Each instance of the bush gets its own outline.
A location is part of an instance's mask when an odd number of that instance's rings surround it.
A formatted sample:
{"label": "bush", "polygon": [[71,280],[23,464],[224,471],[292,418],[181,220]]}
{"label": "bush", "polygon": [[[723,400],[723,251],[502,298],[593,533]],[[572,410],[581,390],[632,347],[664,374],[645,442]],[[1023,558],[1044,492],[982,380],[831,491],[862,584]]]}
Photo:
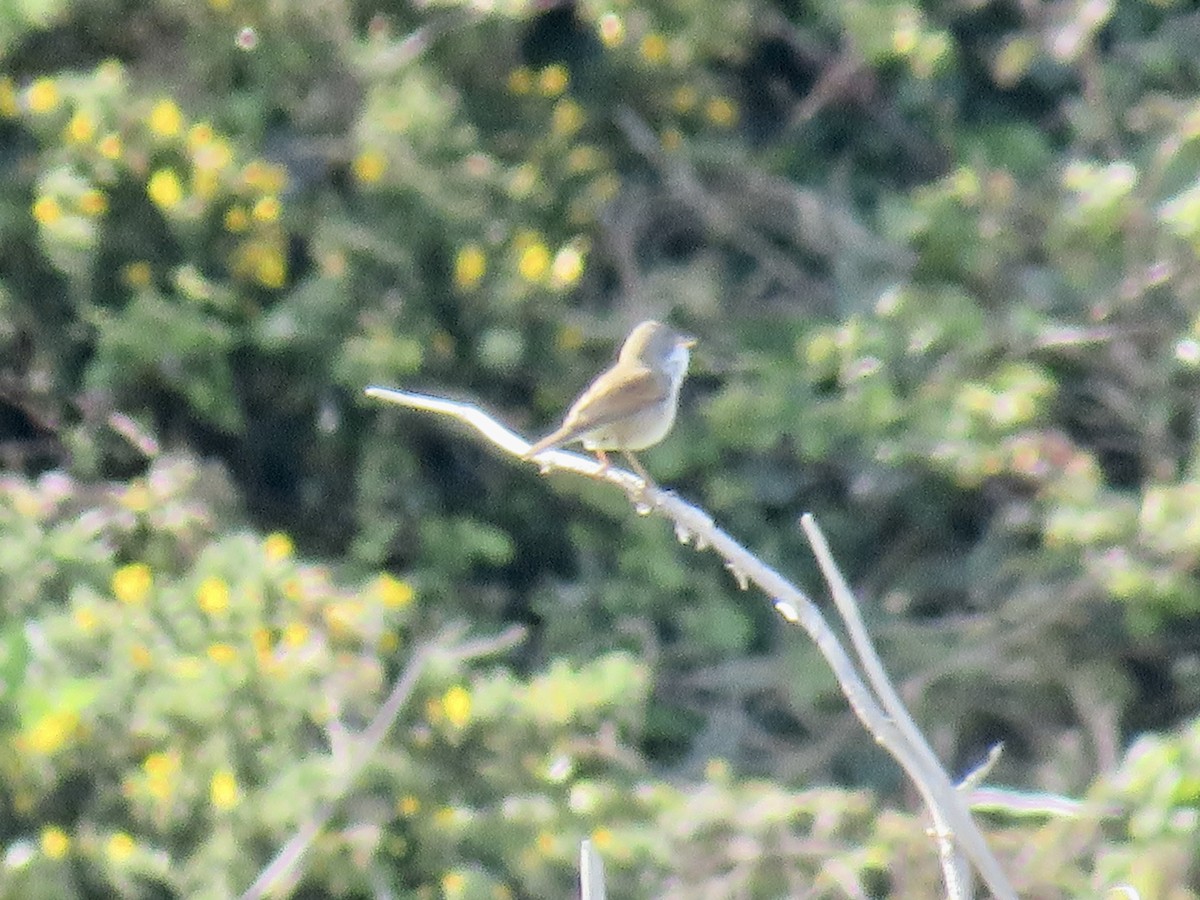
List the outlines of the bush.
{"label": "bush", "polygon": [[[812,651],[780,633],[769,607],[734,592],[727,573],[595,486],[539,481],[431,424],[365,405],[360,389],[378,382],[475,397],[531,434],[551,425],[636,319],[666,317],[702,337],[679,424],[646,461],[657,478],[699,500],[746,544],[801,580],[814,576],[795,522],[804,510],[818,514],[908,695],[954,767],[965,770],[1002,739],[1001,782],[1082,793],[1140,732],[1173,729],[1195,709],[1196,538],[1197,238],[1197,69],[1181,3],[1086,4],[1043,15],[993,4],[728,3],[393,6],[94,1],[31,4],[0,17],[0,455],[8,472],[0,564],[5,612],[10,844],[91,863],[43,869],[27,883],[137,892],[136,876],[186,894],[225,857],[235,891],[312,806],[257,821],[259,792],[329,749],[311,690],[348,678],[345,714],[366,717],[416,639],[462,619],[483,635],[521,622],[531,638],[514,657],[431,679],[420,701],[489,686],[513,698],[545,679],[606,685],[577,716],[526,734],[538,752],[611,716],[632,763],[594,778],[626,803],[640,764],[685,783],[716,756],[746,777],[839,782],[896,796],[896,771],[838,736],[858,733]],[[566,782],[552,791],[551,842],[481,848],[484,813],[448,837],[413,836],[393,804],[415,790],[379,769],[388,812],[344,812],[372,827],[320,852],[328,889],[367,890],[359,861],[397,833],[407,849],[388,860],[406,886],[498,884],[516,893],[569,889],[575,838],[621,823],[600,813],[556,832]],[[259,666],[296,622],[303,698],[280,696]],[[467,800],[438,785],[416,796],[424,813],[526,792],[486,766]],[[677,872],[682,850],[657,843],[628,870]],[[376,578],[413,586],[413,606],[387,609]],[[172,779],[176,809],[151,793],[149,758]],[[448,747],[467,772],[470,741],[427,721]],[[269,558],[270,534],[287,535],[307,562]],[[252,722],[228,711],[261,694]]]}

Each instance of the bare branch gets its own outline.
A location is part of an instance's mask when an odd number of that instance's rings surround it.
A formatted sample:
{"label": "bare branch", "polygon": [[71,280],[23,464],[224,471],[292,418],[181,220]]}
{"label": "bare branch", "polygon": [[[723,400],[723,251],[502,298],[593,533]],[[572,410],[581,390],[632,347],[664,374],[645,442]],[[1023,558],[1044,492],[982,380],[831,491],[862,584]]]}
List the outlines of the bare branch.
{"label": "bare branch", "polygon": [[590,840],[585,840],[581,842],[580,855],[580,868],[581,900],[605,900],[606,896],[605,890],[603,862]]}
{"label": "bare branch", "polygon": [[494,636],[466,643],[460,642],[466,626],[458,625],[448,629],[436,639],[417,647],[395,683],[390,693],[369,724],[355,740],[357,745],[350,761],[339,774],[331,792],[333,796],[305,821],[242,895],[242,900],[255,900],[279,889],[284,878],[294,880],[298,875],[296,868],[305,852],[331,819],[358,776],[378,750],[379,746],[411,697],[429,661],[440,654],[456,659],[465,660],[495,654],[515,645],[524,639],[524,629],[516,626]]}
{"label": "bare branch", "polygon": [[[934,817],[936,836],[942,852],[948,892],[956,899],[970,896],[969,874],[957,861],[955,848],[960,846],[994,896],[1003,900],[1016,900],[1016,894],[945,770],[941,767],[908,714],[886,714],[883,707],[904,709],[871,646],[849,590],[811,516],[804,517],[806,530],[827,580],[851,631],[864,666],[871,672],[870,680],[880,695],[869,690],[853,661],[816,606],[806,594],[720,529],[705,511],[654,485],[646,485],[634,474],[616,467],[602,468],[597,461],[577,453],[558,450],[541,453],[535,462],[545,472],[557,468],[611,483],[628,493],[640,515],[656,511],[672,521],[679,540],[702,550],[710,547],[723,558],[735,581],[744,588],[752,582],[765,592],[785,621],[803,626],[831,668],[851,707],[873,738],[891,754],[914,782]],[[472,427],[499,449],[520,458],[532,444],[474,405],[426,395],[371,386],[366,395],[410,408],[442,414]]]}
{"label": "bare branch", "polygon": [[1001,757],[1004,749],[1003,741],[990,746],[987,756],[984,761],[966,774],[958,783],[957,788],[960,792],[969,795],[980,785],[984,782]]}
{"label": "bare branch", "polygon": [[[834,560],[826,539],[811,514],[805,514],[801,521],[830,589],[836,606],[846,626],[853,647],[875,694],[916,756],[927,777],[943,772],[939,762],[893,686],[867,632],[856,601]],[[934,830],[939,842],[942,862],[950,896],[967,900],[972,896],[972,885],[965,861],[954,848],[954,830],[945,819],[939,802],[931,802],[930,807],[934,820]]]}

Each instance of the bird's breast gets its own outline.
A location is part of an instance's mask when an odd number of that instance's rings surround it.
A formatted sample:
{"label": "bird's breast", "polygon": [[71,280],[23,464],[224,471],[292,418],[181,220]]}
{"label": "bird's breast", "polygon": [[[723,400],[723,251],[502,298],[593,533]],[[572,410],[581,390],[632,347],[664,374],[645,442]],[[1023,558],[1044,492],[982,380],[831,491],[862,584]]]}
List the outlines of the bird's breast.
{"label": "bird's breast", "polygon": [[675,416],[676,402],[661,402],[637,413],[589,431],[581,439],[586,450],[627,450],[636,451],[648,448],[662,440],[671,429]]}

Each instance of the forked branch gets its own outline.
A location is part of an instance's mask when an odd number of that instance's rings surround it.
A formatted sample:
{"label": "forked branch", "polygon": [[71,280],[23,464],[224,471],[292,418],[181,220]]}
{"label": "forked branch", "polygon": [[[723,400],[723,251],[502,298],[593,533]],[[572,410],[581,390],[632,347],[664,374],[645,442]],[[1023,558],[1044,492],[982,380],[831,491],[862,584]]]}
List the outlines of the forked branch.
{"label": "forked branch", "polygon": [[[949,897],[970,898],[973,884],[965,860],[970,861],[993,896],[1005,900],[1017,900],[1015,892],[972,817],[965,802],[899,699],[870,643],[852,595],[813,517],[804,515],[803,524],[859,658],[855,663],[814,602],[802,591],[720,529],[708,514],[669,491],[645,483],[632,473],[616,467],[605,468],[588,456],[561,450],[540,453],[535,462],[545,471],[561,470],[612,483],[626,492],[640,513],[657,512],[672,521],[680,540],[701,550],[711,548],[723,558],[739,586],[758,585],[786,621],[804,627],[831,668],[853,711],[876,741],[889,752],[911,778],[931,812]],[[498,449],[520,460],[531,444],[477,406],[432,396],[372,386],[366,395],[405,407],[447,416],[473,428]]]}

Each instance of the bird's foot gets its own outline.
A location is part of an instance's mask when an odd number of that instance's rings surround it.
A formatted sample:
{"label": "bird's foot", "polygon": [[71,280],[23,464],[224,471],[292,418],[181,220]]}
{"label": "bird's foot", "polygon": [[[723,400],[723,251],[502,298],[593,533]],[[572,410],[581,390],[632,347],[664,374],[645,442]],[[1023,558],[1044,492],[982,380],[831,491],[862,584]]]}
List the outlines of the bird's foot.
{"label": "bird's foot", "polygon": [[596,450],[595,452],[601,467],[595,474],[599,477],[604,477],[608,472],[611,467],[611,462],[604,450]]}

